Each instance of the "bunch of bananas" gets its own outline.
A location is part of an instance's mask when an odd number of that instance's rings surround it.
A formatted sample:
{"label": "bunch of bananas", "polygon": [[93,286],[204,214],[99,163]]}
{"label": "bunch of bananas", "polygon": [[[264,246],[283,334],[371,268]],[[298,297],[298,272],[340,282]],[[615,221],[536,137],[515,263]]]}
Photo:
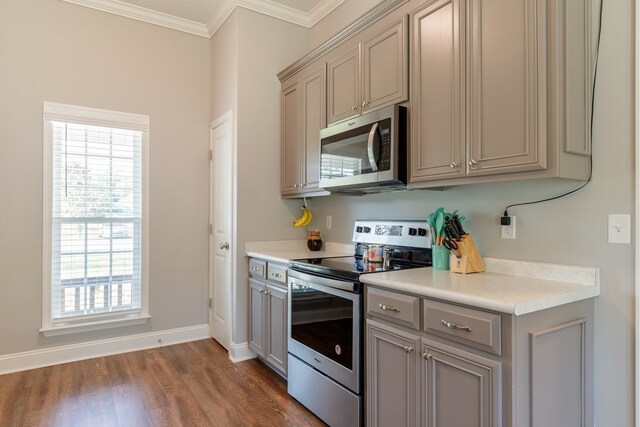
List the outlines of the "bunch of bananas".
{"label": "bunch of bananas", "polygon": [[311,223],[313,215],[310,209],[303,205],[301,208],[302,209],[302,213],[300,217],[294,221],[293,222],[293,226],[296,227],[305,227],[309,225]]}

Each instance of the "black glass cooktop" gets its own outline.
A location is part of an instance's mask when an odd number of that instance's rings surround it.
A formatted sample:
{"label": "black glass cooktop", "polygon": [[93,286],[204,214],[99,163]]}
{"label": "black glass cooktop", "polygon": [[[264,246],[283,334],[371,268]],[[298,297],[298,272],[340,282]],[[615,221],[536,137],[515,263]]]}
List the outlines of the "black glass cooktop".
{"label": "black glass cooktop", "polygon": [[299,271],[328,277],[332,277],[358,281],[361,274],[397,270],[430,266],[430,262],[415,262],[403,260],[394,260],[390,263],[389,267],[385,269],[383,263],[364,263],[360,257],[352,256],[346,256],[344,257],[318,258],[314,259],[311,258],[291,260],[289,264],[292,269]]}

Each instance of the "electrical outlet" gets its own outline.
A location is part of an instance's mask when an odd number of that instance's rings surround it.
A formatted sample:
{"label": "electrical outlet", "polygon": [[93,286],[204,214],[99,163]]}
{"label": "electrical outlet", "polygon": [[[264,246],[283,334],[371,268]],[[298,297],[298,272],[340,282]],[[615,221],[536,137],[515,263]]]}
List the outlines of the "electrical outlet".
{"label": "electrical outlet", "polygon": [[511,216],[510,219],[510,225],[501,225],[501,238],[504,239],[515,239],[516,237],[516,216]]}
{"label": "electrical outlet", "polygon": [[326,229],[329,230],[332,228],[332,217],[331,215],[327,215],[326,218]]}

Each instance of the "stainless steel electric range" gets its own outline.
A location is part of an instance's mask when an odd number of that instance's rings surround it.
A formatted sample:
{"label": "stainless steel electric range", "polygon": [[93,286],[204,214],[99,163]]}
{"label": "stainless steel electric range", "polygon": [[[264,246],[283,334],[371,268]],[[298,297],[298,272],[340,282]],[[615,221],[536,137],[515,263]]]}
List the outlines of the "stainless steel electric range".
{"label": "stainless steel electric range", "polygon": [[360,275],[384,271],[431,266],[431,236],[428,224],[422,221],[355,221],[353,234],[354,256],[340,257],[299,259],[290,261],[288,277],[289,298],[288,365],[288,393],[332,427],[363,425],[363,333],[364,323],[362,285],[359,279]]}

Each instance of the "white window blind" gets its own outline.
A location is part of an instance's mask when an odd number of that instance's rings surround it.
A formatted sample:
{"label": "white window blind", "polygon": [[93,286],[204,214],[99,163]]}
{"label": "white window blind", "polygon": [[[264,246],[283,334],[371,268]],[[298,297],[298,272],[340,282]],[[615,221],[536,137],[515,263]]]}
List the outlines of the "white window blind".
{"label": "white window blind", "polygon": [[50,262],[49,291],[50,300],[48,321],[53,325],[61,321],[94,319],[111,314],[134,315],[143,313],[143,289],[143,256],[143,184],[143,151],[145,132],[139,129],[129,129],[115,125],[104,126],[99,113],[93,125],[90,117],[79,117],[75,122],[72,116],[64,120],[52,119],[47,121],[45,113],[45,122],[50,134],[49,144],[51,165],[50,202]]}

